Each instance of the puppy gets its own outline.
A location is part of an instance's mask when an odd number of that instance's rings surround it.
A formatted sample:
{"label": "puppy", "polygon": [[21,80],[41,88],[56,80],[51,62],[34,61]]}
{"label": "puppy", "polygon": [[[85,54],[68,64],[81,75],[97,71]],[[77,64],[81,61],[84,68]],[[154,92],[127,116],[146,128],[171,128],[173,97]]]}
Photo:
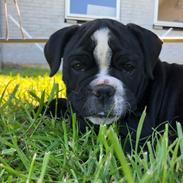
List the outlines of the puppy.
{"label": "puppy", "polygon": [[[166,63],[159,60],[159,56],[162,46],[162,41],[152,32],[134,24],[123,25],[122,23],[108,19],[98,19],[84,24],[80,26],[76,25],[64,28],[52,34],[47,43],[44,51],[46,59],[50,67],[50,76],[53,76],[59,69],[62,58],[63,60],[63,79],[66,85],[67,91],[67,100],[61,99],[58,100],[58,115],[60,118],[67,109],[67,104],[70,103],[73,110],[79,118],[80,128],[86,126],[86,120],[96,125],[103,124],[110,124],[116,120],[120,127],[120,133],[121,137],[125,137],[129,130],[133,139],[135,140],[138,123],[145,106],[147,114],[143,125],[141,137],[146,137],[152,134],[152,129],[157,127],[162,123],[166,121],[170,123],[173,128],[176,128],[176,121],[183,123],[183,66],[179,65]],[[47,111],[52,113],[55,109],[55,101],[52,101]]]}

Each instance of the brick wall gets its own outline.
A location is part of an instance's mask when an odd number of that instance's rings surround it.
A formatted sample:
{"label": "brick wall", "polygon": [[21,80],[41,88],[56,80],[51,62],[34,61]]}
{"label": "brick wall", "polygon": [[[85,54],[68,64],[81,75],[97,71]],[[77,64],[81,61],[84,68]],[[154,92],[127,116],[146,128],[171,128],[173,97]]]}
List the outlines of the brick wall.
{"label": "brick wall", "polygon": [[[52,33],[58,29],[67,25],[64,22],[64,0],[51,0],[53,1],[45,0],[18,0],[22,16],[23,26],[28,33],[34,38],[47,37]],[[46,63],[43,54],[38,47],[34,44],[3,44],[3,60],[4,62],[28,64],[42,64]],[[21,38],[21,34],[20,31],[14,23],[9,19],[9,30],[10,38]],[[13,1],[8,1],[8,10],[10,15],[17,21],[18,19],[16,10]],[[3,25],[2,27],[3,31],[3,35],[5,35],[5,21],[3,18]],[[4,3],[0,0],[1,5]],[[43,43],[41,46],[44,47]]]}
{"label": "brick wall", "polygon": [[[18,0],[23,18],[23,25],[26,31],[34,38],[39,37],[48,37],[52,33],[57,30],[65,26],[68,26],[69,24],[64,23],[64,13],[65,9],[64,0]],[[121,0],[120,15],[120,21],[126,24],[130,22],[136,23],[153,31],[159,35],[161,35],[167,30],[159,30],[153,29],[154,7],[154,0],[138,0],[138,2],[133,0]],[[8,62],[28,64],[42,64],[46,63],[43,54],[35,44],[6,44],[1,45],[3,54],[3,61]],[[174,62],[183,63],[183,43],[175,44],[170,44],[164,44],[163,49],[161,53],[161,58],[170,62]],[[10,31],[10,38],[21,37],[20,32],[13,22],[9,19]],[[10,0],[8,6],[9,12],[13,18],[17,20],[17,14],[15,8],[13,4],[13,0]],[[174,31],[169,35],[179,36],[183,36],[183,31]],[[3,32],[4,35],[5,28],[6,27],[2,26]],[[1,6],[4,2],[1,0],[0,2]],[[41,45],[42,47],[45,45]],[[4,26],[4,20],[3,23]]]}

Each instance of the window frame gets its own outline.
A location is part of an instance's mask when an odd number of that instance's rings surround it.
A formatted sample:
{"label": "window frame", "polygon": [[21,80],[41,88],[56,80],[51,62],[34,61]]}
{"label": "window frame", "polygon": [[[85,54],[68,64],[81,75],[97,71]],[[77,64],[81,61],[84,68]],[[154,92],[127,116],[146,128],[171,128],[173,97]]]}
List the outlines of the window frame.
{"label": "window frame", "polygon": [[158,20],[159,5],[159,0],[155,0],[154,15],[154,25],[157,26],[168,27],[179,28],[183,28],[183,21],[182,23],[180,22],[168,21],[164,21]]}
{"label": "window frame", "polygon": [[78,14],[71,13],[69,12],[70,8],[70,0],[65,0],[65,19],[68,20],[76,20],[87,21],[100,18],[107,18],[111,19],[120,20],[120,0],[116,0],[116,15],[115,17],[107,16],[88,15]]}

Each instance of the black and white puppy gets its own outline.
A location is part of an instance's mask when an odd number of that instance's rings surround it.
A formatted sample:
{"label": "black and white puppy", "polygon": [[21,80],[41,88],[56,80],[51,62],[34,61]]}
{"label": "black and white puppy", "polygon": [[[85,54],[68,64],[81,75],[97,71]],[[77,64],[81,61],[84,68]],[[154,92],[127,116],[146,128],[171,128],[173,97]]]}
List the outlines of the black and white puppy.
{"label": "black and white puppy", "polygon": [[[161,123],[167,121],[175,128],[175,121],[180,121],[183,125],[183,66],[172,64],[168,64],[160,61],[159,56],[162,46],[162,42],[155,34],[148,30],[133,24],[124,25],[116,21],[108,19],[99,19],[80,25],[75,25],[61,29],[54,33],[49,39],[45,47],[45,55],[51,70],[50,76],[52,76],[58,71],[63,57],[63,79],[66,85],[67,91],[67,102],[71,103],[74,112],[82,119],[86,119],[93,123],[98,125],[102,123],[109,124],[117,120],[121,127],[120,134],[125,137],[129,129],[134,139],[140,116],[146,105],[147,108],[147,114],[142,131],[142,137],[148,136],[152,133],[152,129],[157,127]],[[67,108],[66,103],[65,105],[63,100],[59,98],[58,113],[64,112]],[[54,100],[50,105],[50,109],[54,114]]]}

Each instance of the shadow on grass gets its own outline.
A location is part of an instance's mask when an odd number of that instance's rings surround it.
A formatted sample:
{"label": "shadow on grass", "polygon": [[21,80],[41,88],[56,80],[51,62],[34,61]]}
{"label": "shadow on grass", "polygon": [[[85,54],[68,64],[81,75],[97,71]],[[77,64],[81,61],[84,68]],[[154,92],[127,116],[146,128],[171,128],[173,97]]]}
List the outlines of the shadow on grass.
{"label": "shadow on grass", "polygon": [[45,67],[39,65],[35,66],[23,66],[17,65],[19,66],[3,66],[2,70],[0,70],[0,75],[5,75],[16,76],[18,74],[23,77],[36,77],[42,75],[49,75],[49,69]]}

